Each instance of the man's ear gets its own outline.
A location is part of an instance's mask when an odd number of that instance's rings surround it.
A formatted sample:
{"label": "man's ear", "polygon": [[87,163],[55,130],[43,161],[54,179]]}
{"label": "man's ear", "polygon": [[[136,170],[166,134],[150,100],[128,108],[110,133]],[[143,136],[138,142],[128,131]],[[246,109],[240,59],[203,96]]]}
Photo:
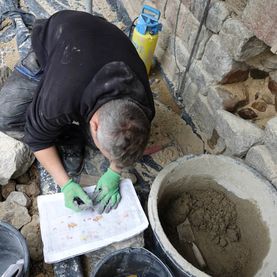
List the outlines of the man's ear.
{"label": "man's ear", "polygon": [[97,113],[95,113],[90,120],[90,126],[91,130],[95,135],[98,129],[99,124],[98,117]]}

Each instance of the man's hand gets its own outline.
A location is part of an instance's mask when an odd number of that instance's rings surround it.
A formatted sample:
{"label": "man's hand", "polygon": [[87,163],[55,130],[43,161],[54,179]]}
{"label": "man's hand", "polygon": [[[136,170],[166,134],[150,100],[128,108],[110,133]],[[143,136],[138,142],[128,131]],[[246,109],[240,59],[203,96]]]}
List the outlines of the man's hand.
{"label": "man's hand", "polygon": [[103,213],[104,210],[107,214],[112,208],[116,209],[121,199],[121,197],[119,189],[120,178],[120,174],[117,173],[110,168],[109,168],[106,173],[104,173],[98,182],[94,192],[92,196],[93,204],[97,205],[96,209],[99,213]]}
{"label": "man's hand", "polygon": [[[90,205],[92,208],[92,201],[89,197],[84,191],[79,184],[75,183],[71,178],[62,188],[61,190],[64,194],[64,198],[65,206],[77,212],[82,210],[81,206],[89,207]],[[84,203],[82,204],[78,204],[78,199],[82,202]]]}

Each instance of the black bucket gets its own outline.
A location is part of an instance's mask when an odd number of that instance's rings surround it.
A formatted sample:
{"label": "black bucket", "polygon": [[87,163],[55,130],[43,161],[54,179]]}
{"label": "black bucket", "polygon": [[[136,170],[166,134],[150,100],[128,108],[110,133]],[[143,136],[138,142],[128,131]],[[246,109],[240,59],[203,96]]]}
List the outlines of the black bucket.
{"label": "black bucket", "polygon": [[93,273],[92,272],[92,277],[126,277],[132,275],[139,277],[171,277],[173,276],[167,267],[163,263],[162,261],[149,251],[143,248],[126,248],[113,252],[108,255],[101,261],[97,265]]}
{"label": "black bucket", "polygon": [[7,223],[0,221],[0,277],[5,272],[10,265],[15,264],[18,260],[23,259],[24,261],[24,268],[20,276],[21,277],[27,277],[29,274],[29,268],[30,260],[29,253],[26,242],[24,238],[19,231],[17,231],[14,227]]}

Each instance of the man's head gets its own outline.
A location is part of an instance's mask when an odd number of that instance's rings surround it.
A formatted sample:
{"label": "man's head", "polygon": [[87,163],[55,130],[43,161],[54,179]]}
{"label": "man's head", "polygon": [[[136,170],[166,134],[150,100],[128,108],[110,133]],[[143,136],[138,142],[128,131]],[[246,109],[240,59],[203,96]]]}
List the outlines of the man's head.
{"label": "man's head", "polygon": [[109,160],[114,162],[119,167],[126,167],[131,165],[142,156],[148,140],[150,132],[150,122],[140,107],[132,101],[124,99],[120,99],[116,100],[112,100],[100,107],[90,120],[91,134],[96,145],[100,150]]}

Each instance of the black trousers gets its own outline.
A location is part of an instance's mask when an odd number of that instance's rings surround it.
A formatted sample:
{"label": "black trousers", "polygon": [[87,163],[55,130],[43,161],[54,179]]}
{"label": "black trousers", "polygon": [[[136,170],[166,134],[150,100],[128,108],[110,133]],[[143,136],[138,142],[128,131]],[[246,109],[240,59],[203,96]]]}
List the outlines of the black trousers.
{"label": "black trousers", "polygon": [[[0,131],[1,131],[14,138],[19,140],[24,141],[24,129],[26,121],[26,112],[30,104],[31,103],[39,85],[41,73],[38,67],[39,66],[34,56],[33,51],[24,61],[19,63],[9,77],[0,90]],[[86,144],[93,147],[94,145],[90,132],[88,124],[76,125],[75,123],[70,125],[64,126],[61,134],[57,139],[55,143],[58,145]],[[28,75],[21,72],[31,72]],[[30,74],[32,74],[37,78],[33,78]]]}

